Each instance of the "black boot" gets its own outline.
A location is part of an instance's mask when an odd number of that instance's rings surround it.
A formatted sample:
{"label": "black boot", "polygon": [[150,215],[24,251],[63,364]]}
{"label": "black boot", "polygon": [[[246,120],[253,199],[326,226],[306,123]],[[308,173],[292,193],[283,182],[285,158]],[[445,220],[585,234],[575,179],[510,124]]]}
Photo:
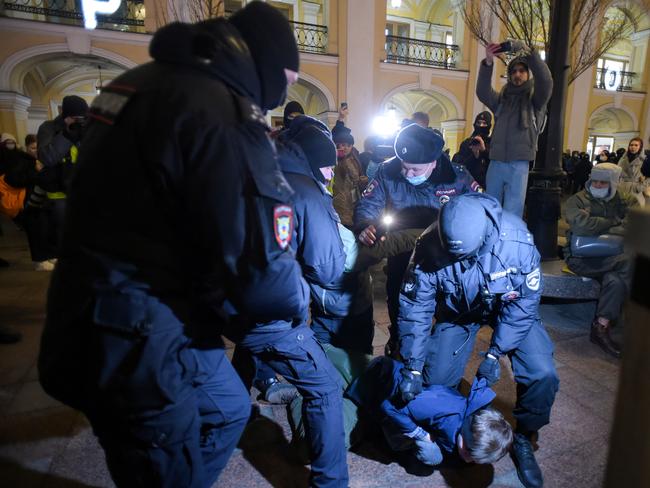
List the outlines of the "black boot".
{"label": "black boot", "polygon": [[522,484],[527,488],[537,488],[543,486],[543,478],[541,470],[535,458],[533,451],[533,447],[528,436],[520,433],[515,433],[512,448],[512,456],[516,469],[518,477]]}
{"label": "black boot", "polygon": [[596,318],[592,323],[590,335],[590,341],[600,347],[605,352],[616,358],[621,358],[621,348],[616,342],[611,339],[609,327],[599,323]]}

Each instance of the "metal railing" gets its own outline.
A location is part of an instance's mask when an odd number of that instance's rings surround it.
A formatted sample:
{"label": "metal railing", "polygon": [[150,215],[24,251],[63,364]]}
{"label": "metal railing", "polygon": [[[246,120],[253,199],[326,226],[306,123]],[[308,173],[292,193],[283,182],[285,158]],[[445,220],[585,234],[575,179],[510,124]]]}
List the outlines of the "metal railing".
{"label": "metal railing", "polygon": [[435,67],[447,69],[455,69],[457,64],[460,50],[458,45],[454,45],[416,39],[397,36],[387,35],[385,47],[387,62],[414,65]]}
{"label": "metal railing", "polygon": [[322,54],[327,52],[328,32],[327,26],[306,23],[294,21],[290,21],[294,31],[299,50],[308,53],[318,53]]}
{"label": "metal railing", "polygon": [[[84,22],[80,0],[3,0],[2,5],[2,14],[8,17],[23,19],[82,26]],[[108,15],[97,15],[98,28],[134,32],[145,32],[144,22],[145,14],[144,0],[125,0],[114,14]]]}
{"label": "metal railing", "polygon": [[613,70],[606,68],[597,68],[595,88],[606,89],[616,87],[616,91],[632,91],[634,79],[638,74],[634,72]]}

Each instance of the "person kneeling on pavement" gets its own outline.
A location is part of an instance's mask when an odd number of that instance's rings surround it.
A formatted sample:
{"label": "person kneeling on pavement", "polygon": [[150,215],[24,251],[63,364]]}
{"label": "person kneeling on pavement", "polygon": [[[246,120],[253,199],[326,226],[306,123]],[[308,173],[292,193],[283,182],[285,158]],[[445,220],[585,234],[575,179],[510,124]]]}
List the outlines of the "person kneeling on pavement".
{"label": "person kneeling on pavement", "polygon": [[[346,391],[344,403],[344,422],[346,429],[346,446],[356,445],[368,437],[379,426],[389,449],[398,456],[406,467],[413,467],[414,463],[435,466],[460,462],[483,464],[495,463],[509,451],[513,440],[512,429],[501,413],[489,406],[497,395],[489,387],[486,379],[475,379],[466,398],[457,389],[439,385],[431,385],[405,402],[399,389],[403,364],[388,357],[375,358],[327,345],[326,353],[339,372]],[[300,415],[300,399],[296,398],[290,409],[294,435],[293,446],[299,446],[304,437]]]}
{"label": "person kneeling on pavement", "polygon": [[612,163],[602,163],[594,167],[584,189],[568,199],[565,205],[566,220],[569,227],[564,255],[568,268],[577,275],[593,278],[599,281],[601,285],[596,314],[591,326],[590,340],[612,356],[620,358],[621,348],[610,336],[610,328],[620,317],[624,301],[629,290],[630,274],[630,259],[623,253],[622,236],[625,230],[629,209],[640,205],[636,197],[617,189],[622,168]]}

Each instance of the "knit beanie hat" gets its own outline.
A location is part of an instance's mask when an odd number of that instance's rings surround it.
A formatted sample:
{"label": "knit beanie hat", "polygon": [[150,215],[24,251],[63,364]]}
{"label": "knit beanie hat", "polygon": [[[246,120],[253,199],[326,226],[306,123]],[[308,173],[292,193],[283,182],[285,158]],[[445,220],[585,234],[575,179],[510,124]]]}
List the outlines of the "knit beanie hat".
{"label": "knit beanie hat", "polygon": [[354,145],[354,139],[351,133],[351,129],[347,127],[343,126],[342,127],[338,127],[332,132],[333,140],[335,144],[343,143],[345,144]]}
{"label": "knit beanie hat", "polygon": [[9,133],[2,133],[0,137],[0,143],[4,144],[7,141],[11,141],[9,140],[16,142],[16,139],[14,135]]}
{"label": "knit beanie hat", "polygon": [[74,95],[70,95],[63,98],[62,105],[62,118],[71,117],[75,117],[86,116],[89,109],[87,102],[83,98]]}
{"label": "knit beanie hat", "polygon": [[284,109],[283,118],[283,124],[285,128],[288,128],[291,123],[292,119],[290,117],[291,114],[296,113],[305,114],[304,110],[300,103],[296,101],[291,101],[287,103]]}
{"label": "knit beanie hat", "polygon": [[281,134],[281,138],[287,141],[293,142],[301,148],[311,168],[313,175],[320,181],[324,183],[325,181],[320,169],[325,167],[334,166],[337,160],[336,153],[336,148],[332,140],[332,136],[326,126],[321,122],[309,116],[302,115],[295,118],[292,122],[290,128]]}
{"label": "knit beanie hat", "polygon": [[439,134],[430,129],[424,128],[416,124],[411,124],[404,128],[397,134],[394,146],[395,152],[398,158],[402,161],[412,164],[428,164],[437,160],[441,156],[444,145],[444,140]]}
{"label": "knit beanie hat", "polygon": [[592,181],[608,181],[610,185],[610,190],[608,195],[604,200],[610,200],[615,196],[619,182],[620,176],[623,169],[616,164],[612,163],[600,163],[593,167],[589,179],[585,185],[585,188],[589,191]]}
{"label": "knit beanie hat", "polygon": [[269,110],[282,104],[286,96],[287,82],[284,69],[299,72],[299,54],[293,31],[289,23],[279,10],[261,1],[254,1],[235,13],[229,20],[238,30],[244,39],[255,62],[262,89],[261,108],[265,110]]}

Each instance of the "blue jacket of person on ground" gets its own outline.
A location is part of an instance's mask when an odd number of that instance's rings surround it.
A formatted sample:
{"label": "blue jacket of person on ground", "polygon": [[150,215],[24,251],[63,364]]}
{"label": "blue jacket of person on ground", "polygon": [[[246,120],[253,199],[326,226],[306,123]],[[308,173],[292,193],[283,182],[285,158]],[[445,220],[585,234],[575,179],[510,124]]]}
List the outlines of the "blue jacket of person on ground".
{"label": "blue jacket of person on ground", "polygon": [[450,162],[444,152],[438,159],[438,163],[428,180],[417,186],[409,184],[401,173],[401,161],[396,157],[380,165],[374,179],[369,183],[356,206],[354,220],[355,230],[361,230],[371,224],[375,225],[384,213],[390,213],[394,218],[394,229],[426,228],[435,220],[438,208],[455,196],[470,192],[480,191],[481,187],[464,167]]}
{"label": "blue jacket of person on ground", "polygon": [[462,325],[491,322],[494,326],[491,347],[499,356],[514,350],[526,337],[532,326],[540,320],[538,308],[543,286],[540,268],[540,256],[534,244],[532,236],[523,221],[514,215],[503,211],[496,199],[485,194],[472,194],[485,209],[491,226],[477,257],[459,261],[451,260],[439,240],[437,222],[427,229],[418,242],[402,284],[399,319],[400,352],[408,369],[422,371],[427,343],[434,314],[438,324],[446,322]]}
{"label": "blue jacket of person on ground", "polygon": [[[390,432],[391,437],[416,438],[422,429],[431,434],[432,438],[440,448],[449,453],[454,453],[457,442],[457,436],[465,419],[478,410],[488,405],[497,396],[487,385],[487,380],[483,378],[474,380],[467,398],[455,389],[440,385],[429,385],[411,401],[407,405],[400,404],[398,389],[401,377],[400,372],[404,364],[387,357],[378,357],[372,361],[368,367],[350,386],[345,395],[369,412],[374,419],[381,423],[385,434]],[[389,443],[399,442],[398,439],[389,440]]]}

